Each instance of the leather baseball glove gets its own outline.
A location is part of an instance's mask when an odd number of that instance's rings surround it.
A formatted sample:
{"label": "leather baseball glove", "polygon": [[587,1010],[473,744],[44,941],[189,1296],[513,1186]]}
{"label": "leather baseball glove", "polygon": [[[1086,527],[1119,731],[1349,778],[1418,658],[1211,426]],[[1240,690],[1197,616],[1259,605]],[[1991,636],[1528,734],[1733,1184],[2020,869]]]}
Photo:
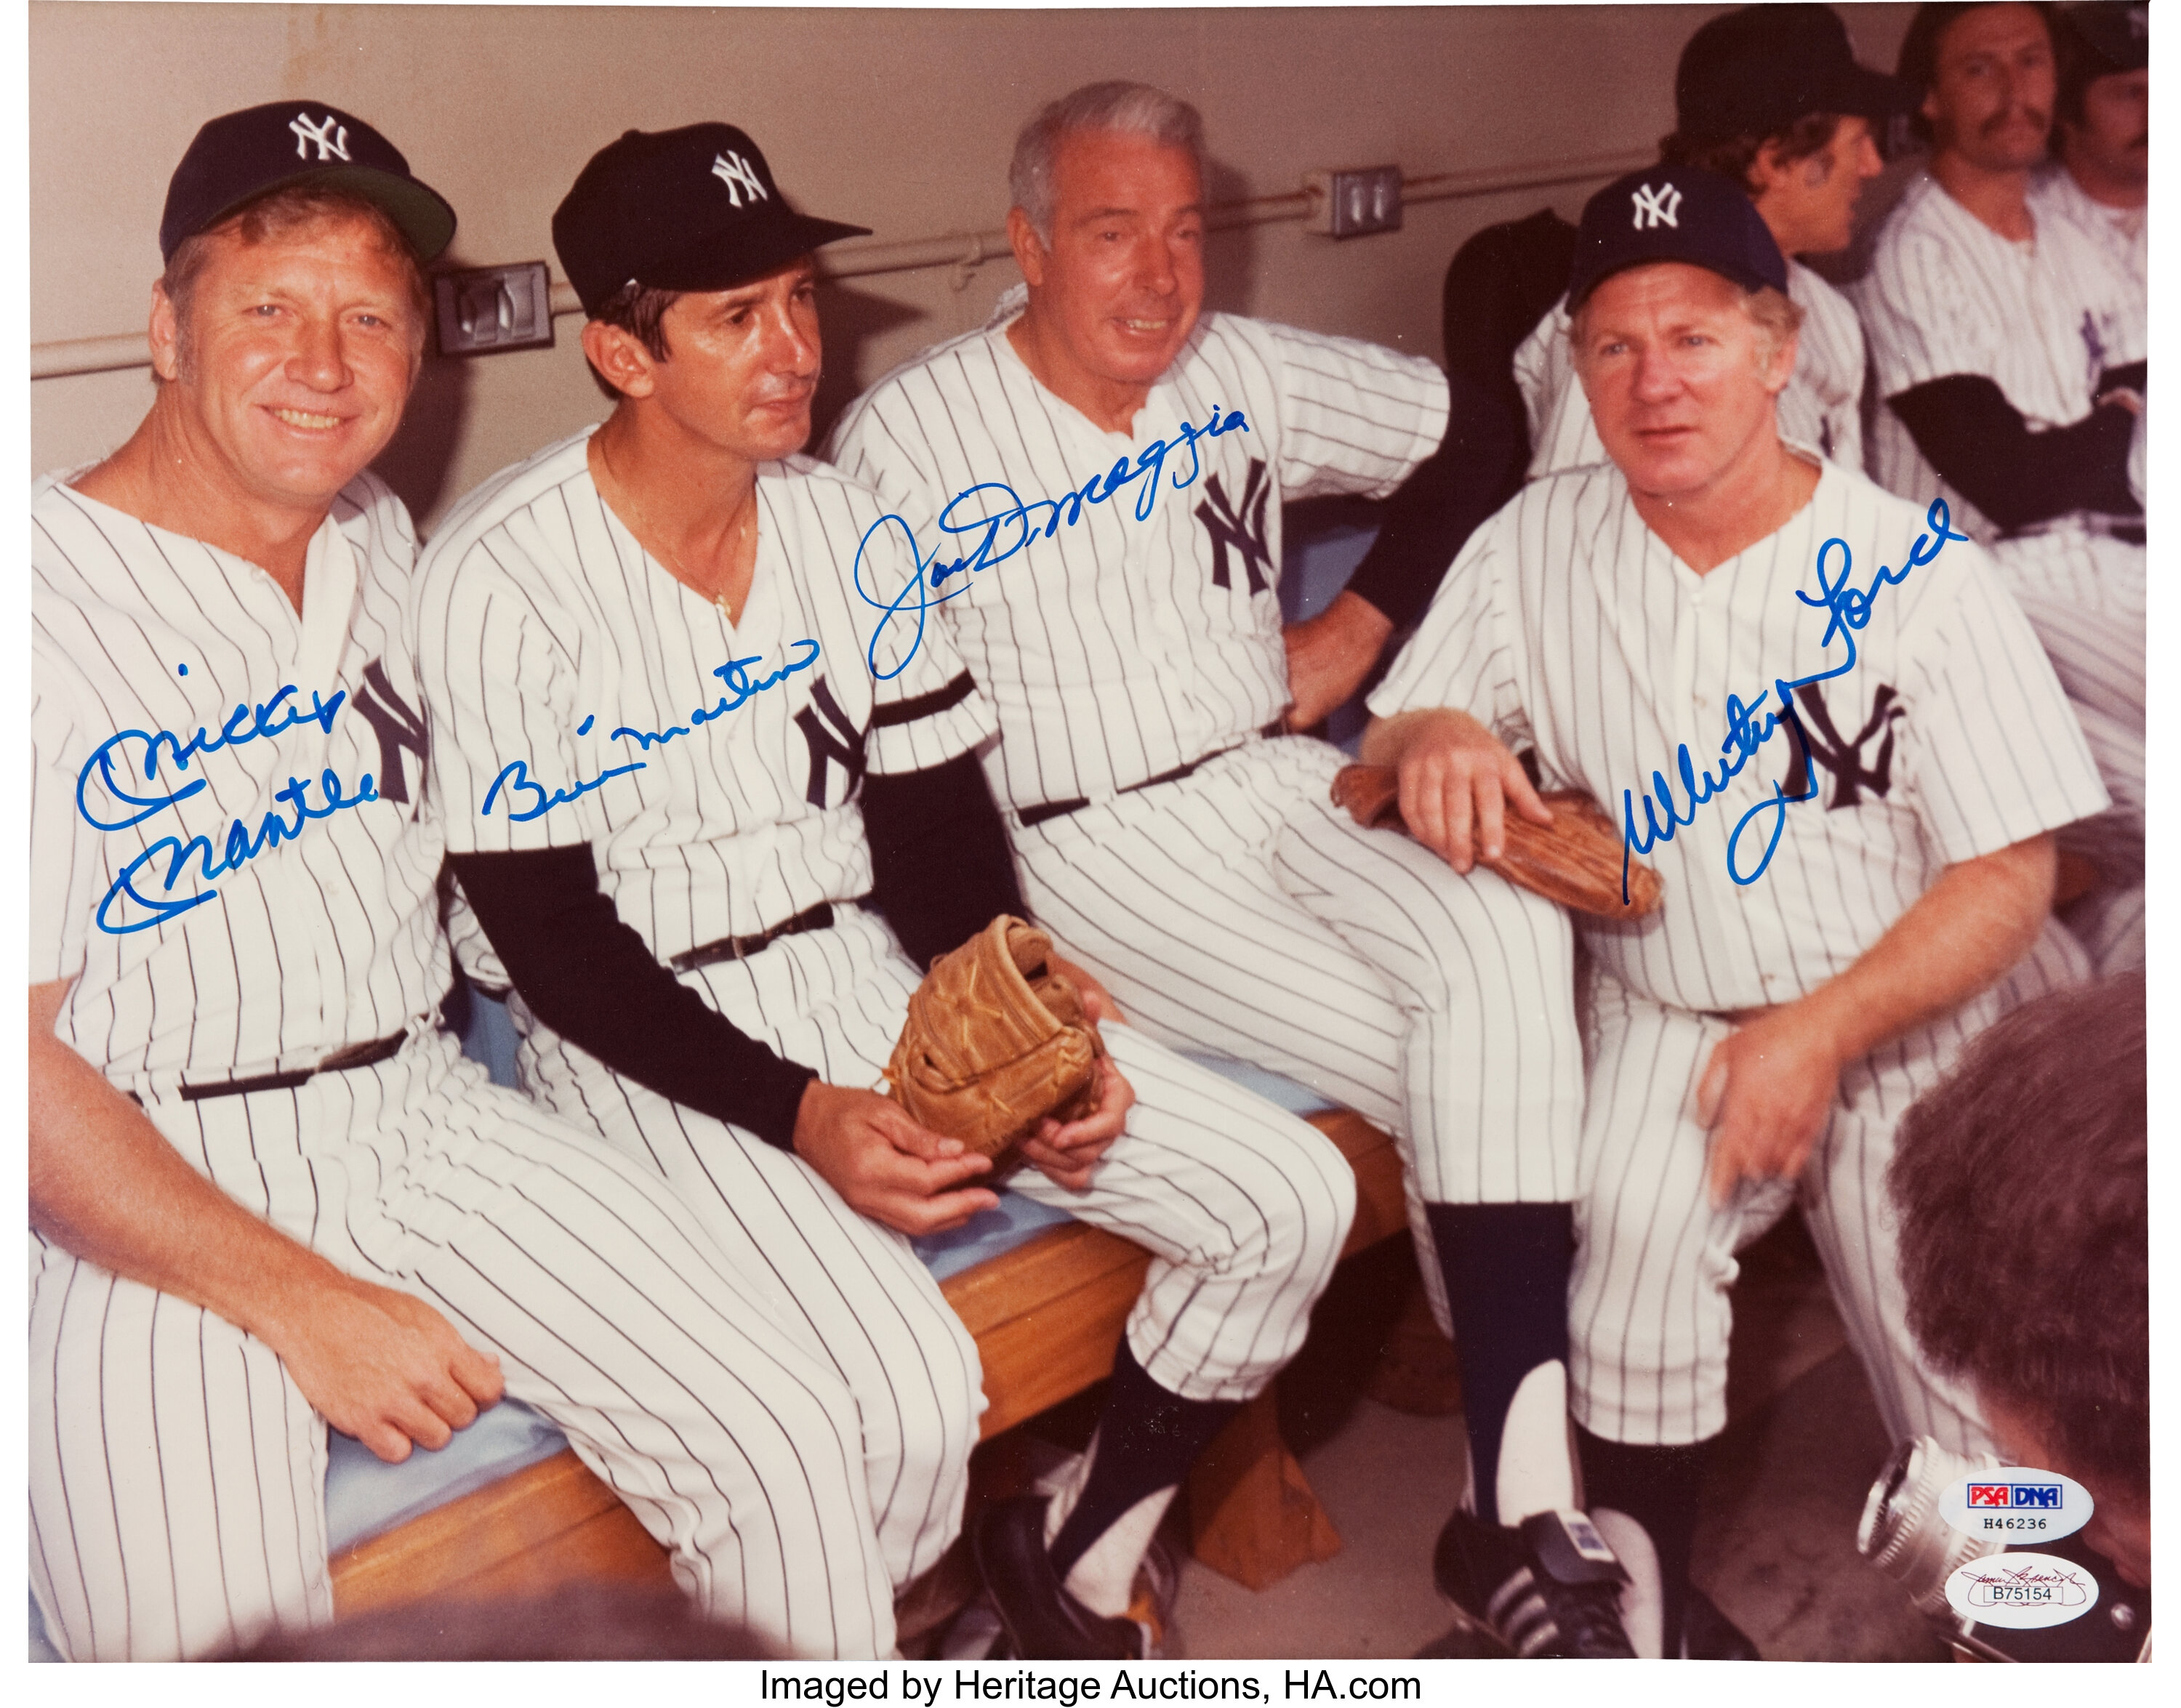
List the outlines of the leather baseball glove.
{"label": "leather baseball glove", "polygon": [[1047,934],[1013,916],[1002,915],[965,944],[937,959],[910,1000],[908,1017],[887,1066],[892,1095],[920,1125],[997,1159],[1033,1132],[1046,1115],[1065,1122],[1088,1111],[1095,1098],[1096,1060],[1105,1053],[1096,1028],[1085,1014],[1075,986],[1047,970],[1052,946]]}
{"label": "leather baseball glove", "polygon": [[[1565,906],[1610,918],[1638,918],[1656,910],[1663,897],[1663,882],[1653,868],[1631,857],[1627,867],[1628,903],[1621,901],[1624,833],[1589,797],[1577,790],[1543,793],[1541,797],[1555,818],[1552,826],[1538,826],[1523,818],[1510,806],[1505,814],[1505,846],[1499,858],[1482,862],[1505,877]],[[1397,768],[1351,763],[1338,772],[1332,785],[1332,799],[1367,827],[1407,829],[1400,811]]]}

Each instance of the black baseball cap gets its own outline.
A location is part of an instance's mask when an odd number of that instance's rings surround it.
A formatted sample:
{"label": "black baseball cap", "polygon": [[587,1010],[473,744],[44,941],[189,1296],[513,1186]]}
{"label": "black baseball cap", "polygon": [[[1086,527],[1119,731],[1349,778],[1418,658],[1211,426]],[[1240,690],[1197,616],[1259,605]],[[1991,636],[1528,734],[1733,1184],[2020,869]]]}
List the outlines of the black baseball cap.
{"label": "black baseball cap", "polygon": [[449,202],[411,174],[405,157],[376,129],[351,114],[316,101],[276,102],[218,117],[200,128],[171,179],[160,228],[161,256],[168,261],[182,241],[209,229],[263,194],[301,184],[324,185],[348,190],[383,208],[426,263],[444,251],[456,228],[456,217]]}
{"label": "black baseball cap", "polygon": [[1567,302],[1572,311],[1608,276],[1632,267],[1676,261],[1704,267],[1751,291],[1767,286],[1786,292],[1787,266],[1772,235],[1743,187],[1719,174],[1690,166],[1662,164],[1625,175],[1595,194],[1586,205],[1579,224]]}
{"label": "black baseball cap", "polygon": [[632,129],[592,157],[552,217],[555,250],[588,315],[630,282],[667,290],[707,291],[729,289],[767,274],[824,244],[869,233],[868,228],[807,217],[788,207],[761,152],[745,132],[727,124],[704,123],[654,134]]}
{"label": "black baseball cap", "polygon": [[2140,0],[2122,4],[2119,0],[2084,0],[2084,3],[2062,6],[2058,14],[2080,50],[2084,80],[2146,68],[2148,63],[2148,5]]}
{"label": "black baseball cap", "polygon": [[1772,136],[1811,113],[1853,114],[1867,118],[1881,135],[1891,116],[1909,111],[1915,101],[1901,81],[1856,63],[1843,23],[1829,7],[1817,4],[1759,4],[1711,19],[1696,31],[1682,51],[1675,80],[1678,134],[1692,140],[1720,140],[1742,135]]}

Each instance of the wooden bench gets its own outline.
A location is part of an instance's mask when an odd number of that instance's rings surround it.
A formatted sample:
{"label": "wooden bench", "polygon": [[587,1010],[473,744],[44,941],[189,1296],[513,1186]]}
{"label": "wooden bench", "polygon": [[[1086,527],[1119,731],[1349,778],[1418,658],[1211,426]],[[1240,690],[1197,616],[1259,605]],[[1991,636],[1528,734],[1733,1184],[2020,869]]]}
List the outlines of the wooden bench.
{"label": "wooden bench", "polygon": [[[669,1582],[667,1555],[611,1491],[567,1450],[345,1550],[331,1562],[337,1612],[345,1615],[434,1596],[483,1597],[540,1591],[577,1579]],[[980,1432],[987,1441],[1105,1378],[1150,1259],[1140,1247],[1101,1231],[1073,1223],[1052,1228],[942,1283],[942,1291],[975,1335],[983,1361],[987,1408]],[[1198,1463],[1188,1494],[1196,1558],[1256,1589],[1301,1564],[1336,1552],[1340,1542],[1279,1435],[1270,1390],[1242,1412]],[[1350,1112],[1332,1111],[1307,1117],[1339,1146],[1356,1171],[1358,1208],[1344,1257],[1405,1230],[1400,1158],[1391,1140]]]}

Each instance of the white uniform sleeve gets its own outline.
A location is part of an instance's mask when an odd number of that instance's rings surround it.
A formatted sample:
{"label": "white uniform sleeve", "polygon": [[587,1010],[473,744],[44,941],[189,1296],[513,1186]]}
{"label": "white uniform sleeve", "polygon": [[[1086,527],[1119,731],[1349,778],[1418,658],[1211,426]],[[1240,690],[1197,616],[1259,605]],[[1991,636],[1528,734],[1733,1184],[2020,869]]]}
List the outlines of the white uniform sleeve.
{"label": "white uniform sleeve", "polygon": [[1449,404],[1448,382],[1435,363],[1360,340],[1328,336],[1268,322],[1253,322],[1255,329],[1268,337],[1280,405],[1278,491],[1284,501],[1344,493],[1382,498],[1390,493],[1416,466],[1437,450],[1444,435]]}
{"label": "white uniform sleeve", "polygon": [[1515,504],[1510,505],[1472,535],[1446,573],[1418,627],[1367,703],[1375,717],[1389,718],[1406,710],[1444,707],[1466,712],[1483,722],[1510,748],[1528,745],[1532,739],[1520,691],[1509,609],[1518,537]]}
{"label": "white uniform sleeve", "polygon": [[432,724],[431,791],[442,816],[449,853],[513,851],[580,845],[592,840],[584,813],[568,802],[548,806],[551,794],[571,790],[580,782],[575,745],[570,737],[577,682],[575,662],[497,555],[514,548],[501,530],[472,543],[456,563],[437,559],[428,550],[419,578],[419,675]]}
{"label": "white uniform sleeve", "polygon": [[[912,587],[919,576],[914,550],[903,527],[890,521],[865,532],[856,566],[858,609],[868,620],[865,657],[874,677],[873,717],[865,751],[869,769],[885,775],[928,769],[975,749],[998,728],[996,717],[953,647],[941,605],[923,606]],[[946,590],[925,587],[921,593],[934,598]],[[886,610],[864,602],[876,598]]]}
{"label": "white uniform sleeve", "polygon": [[1984,855],[2102,811],[2110,803],[2077,721],[2029,625],[1985,554],[1973,546],[1952,546],[1966,555],[1951,598],[1927,600],[1902,639],[1910,709],[1903,759],[1911,799],[1932,845],[1949,865]]}
{"label": "white uniform sleeve", "polygon": [[1962,261],[1929,224],[1919,221],[1891,229],[1881,239],[1869,273],[1855,289],[1882,400],[1934,379],[1963,374],[1993,374],[1997,365],[1991,343],[2001,333],[1961,273]]}
{"label": "white uniform sleeve", "polygon": [[76,977],[85,967],[87,936],[99,898],[99,831],[84,820],[76,807],[77,774],[90,754],[67,697],[58,688],[50,662],[34,651],[30,876],[29,983],[36,985]]}

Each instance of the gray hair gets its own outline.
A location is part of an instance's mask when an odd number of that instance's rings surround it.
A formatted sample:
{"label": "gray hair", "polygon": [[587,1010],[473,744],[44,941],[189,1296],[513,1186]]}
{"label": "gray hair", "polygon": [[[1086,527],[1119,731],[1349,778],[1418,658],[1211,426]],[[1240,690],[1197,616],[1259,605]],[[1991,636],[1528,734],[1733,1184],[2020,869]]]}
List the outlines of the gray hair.
{"label": "gray hair", "polygon": [[1202,181],[1205,168],[1203,124],[1195,107],[1150,85],[1124,80],[1087,85],[1048,104],[1019,134],[1008,175],[1013,204],[1023,210],[1041,243],[1050,249],[1052,240],[1052,177],[1062,138],[1072,131],[1113,131],[1147,136],[1162,146],[1187,149]]}

